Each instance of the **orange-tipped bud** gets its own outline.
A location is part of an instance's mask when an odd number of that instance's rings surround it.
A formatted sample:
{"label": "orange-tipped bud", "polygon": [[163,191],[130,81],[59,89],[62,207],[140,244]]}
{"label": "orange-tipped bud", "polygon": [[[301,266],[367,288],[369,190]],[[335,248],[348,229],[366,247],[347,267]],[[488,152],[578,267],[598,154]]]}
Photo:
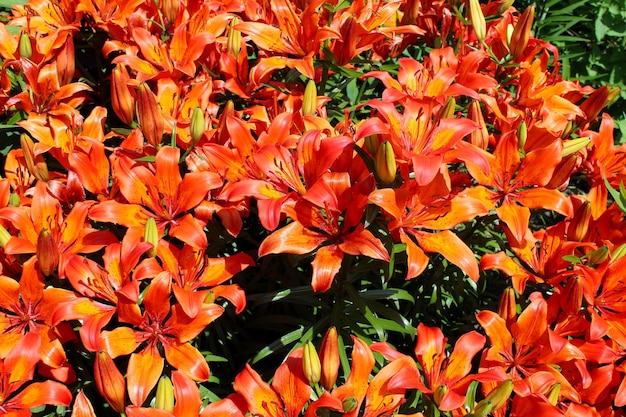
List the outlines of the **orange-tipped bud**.
{"label": "orange-tipped bud", "polygon": [[486,151],[489,143],[489,136],[480,105],[477,101],[472,101],[469,107],[468,114],[468,118],[478,124],[479,128],[475,130],[470,133],[470,143]]}
{"label": "orange-tipped bud", "polygon": [[192,140],[194,144],[198,142],[202,136],[204,132],[205,128],[205,120],[203,111],[200,107],[196,107],[193,112],[191,117],[190,128],[190,133]]}
{"label": "orange-tipped bud", "polygon": [[388,185],[394,182],[397,172],[395,157],[391,143],[388,141],[384,141],[379,147],[375,160],[375,167],[376,173],[379,179],[384,185]]}
{"label": "orange-tipped bud", "polygon": [[517,314],[517,308],[515,290],[511,287],[507,287],[504,291],[500,299],[498,307],[498,315],[504,319],[508,323],[515,321]]}
{"label": "orange-tipped bud", "polygon": [[355,410],[356,407],[358,403],[355,397],[349,396],[344,399],[342,403],[343,412],[345,413],[349,413]]}
{"label": "orange-tipped bud", "polygon": [[169,377],[165,376],[161,376],[158,382],[155,400],[155,408],[167,411],[171,413],[174,409],[174,391],[172,383]]}
{"label": "orange-tipped bud", "polygon": [[470,17],[472,26],[477,39],[481,42],[485,39],[486,35],[486,23],[484,15],[481,7],[480,0],[468,0],[469,6]]}
{"label": "orange-tipped bud", "polygon": [[328,391],[334,387],[337,379],[340,365],[338,334],[336,327],[330,327],[323,338],[320,350],[321,372],[320,384]]}
{"label": "orange-tipped bud", "polygon": [[570,178],[572,173],[576,170],[579,164],[579,155],[573,154],[562,159],[557,166],[554,171],[552,177],[548,183],[545,187],[549,189],[554,189],[566,186]]}
{"label": "orange-tipped bud", "polygon": [[135,99],[128,86],[128,82],[130,77],[126,68],[124,65],[119,64],[113,69],[111,81],[111,104],[116,114],[122,122],[128,125],[132,124],[134,118],[135,104]]}
{"label": "orange-tipped bud", "polygon": [[534,20],[535,7],[532,5],[527,7],[516,24],[509,44],[511,56],[515,58],[519,57],[525,50],[530,38],[531,30]]}
{"label": "orange-tipped bud", "polygon": [[378,135],[373,134],[375,135],[370,135],[366,137],[364,141],[365,147],[372,156],[376,155],[380,145],[380,142],[378,136]]}
{"label": "orange-tipped bud", "polygon": [[227,50],[233,57],[237,58],[241,49],[241,44],[242,36],[239,30],[234,29],[235,26],[239,24],[239,20],[236,16],[230,21],[230,26],[228,31],[227,42]]}
{"label": "orange-tipped bud", "polygon": [[148,143],[156,147],[161,143],[164,131],[164,124],[163,117],[159,108],[156,97],[149,87],[146,83],[139,84],[137,92],[138,116],[141,129]]}
{"label": "orange-tipped bud", "polygon": [[564,289],[560,302],[562,308],[565,313],[569,315],[573,315],[577,314],[580,310],[582,305],[583,297],[583,289],[581,279],[579,276],[572,276],[568,281]]}
{"label": "orange-tipped bud", "polygon": [[484,400],[490,402],[492,406],[490,411],[496,411],[504,406],[509,400],[514,387],[513,380],[508,379],[498,384],[498,386],[489,393]]}
{"label": "orange-tipped bud", "polygon": [[311,341],[305,343],[303,349],[302,360],[303,368],[303,372],[307,380],[312,384],[316,384],[320,381],[321,375],[321,365],[319,357],[315,348]]}
{"label": "orange-tipped bud", "polygon": [[41,272],[46,276],[52,275],[55,271],[58,265],[59,257],[59,251],[52,233],[47,229],[42,229],[38,236],[36,251],[38,262]]}
{"label": "orange-tipped bud", "polygon": [[584,119],[590,123],[597,117],[602,110],[608,103],[609,92],[609,88],[606,84],[596,90],[580,105],[580,109],[585,115]]}
{"label": "orange-tipped bud", "polygon": [[19,44],[19,51],[20,57],[28,59],[31,59],[32,55],[32,46],[31,41],[29,36],[26,32],[22,32],[20,37]]}
{"label": "orange-tipped bud", "polygon": [[157,252],[158,244],[160,238],[158,230],[155,219],[152,217],[148,217],[146,224],[144,228],[144,241],[152,244],[152,248],[147,252],[148,257],[152,258],[156,256]]}
{"label": "orange-tipped bud", "polygon": [[162,11],[167,20],[170,25],[174,24],[177,15],[180,7],[180,0],[162,0]]}
{"label": "orange-tipped bud", "polygon": [[567,228],[567,235],[570,241],[582,241],[585,237],[587,233],[589,224],[591,217],[591,204],[588,202],[583,202],[578,208],[574,214],[574,216]]}
{"label": "orange-tipped bud", "polygon": [[99,392],[115,411],[119,413],[123,412],[125,408],[125,400],[126,382],[123,376],[116,366],[113,360],[108,353],[101,351],[96,354],[96,359],[94,369],[94,377],[97,388]]}
{"label": "orange-tipped bud", "polygon": [[444,106],[440,108],[439,115],[439,119],[448,118],[453,118],[455,115],[456,106],[456,102],[455,98],[450,96],[446,100],[446,102]]}
{"label": "orange-tipped bud", "polygon": [[313,80],[309,80],[305,88],[302,104],[302,112],[303,116],[314,116],[316,112],[317,108],[317,88]]}
{"label": "orange-tipped bud", "polygon": [[49,178],[49,172],[44,157],[41,155],[35,155],[34,150],[35,145],[31,138],[25,134],[20,134],[20,144],[26,164],[28,170],[36,179],[47,182]]}

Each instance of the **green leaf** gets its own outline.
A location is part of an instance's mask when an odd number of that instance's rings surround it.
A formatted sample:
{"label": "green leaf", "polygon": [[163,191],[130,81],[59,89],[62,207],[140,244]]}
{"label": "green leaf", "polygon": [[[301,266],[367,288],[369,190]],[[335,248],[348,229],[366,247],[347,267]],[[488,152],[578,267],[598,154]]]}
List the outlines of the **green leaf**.
{"label": "green leaf", "polygon": [[608,191],[619,208],[626,214],[626,188],[624,188],[624,184],[622,180],[620,183],[620,193],[612,187],[606,178],[603,178]]}
{"label": "green leaf", "polygon": [[359,90],[357,86],[357,80],[358,79],[354,78],[347,84],[346,89],[346,94],[349,100],[352,104],[358,104],[357,102],[359,94]]}

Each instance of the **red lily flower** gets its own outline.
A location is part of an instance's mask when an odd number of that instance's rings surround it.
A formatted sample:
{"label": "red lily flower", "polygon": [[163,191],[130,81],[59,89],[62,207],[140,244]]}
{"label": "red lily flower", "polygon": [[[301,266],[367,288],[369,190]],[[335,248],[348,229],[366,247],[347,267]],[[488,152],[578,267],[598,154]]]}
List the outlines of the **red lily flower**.
{"label": "red lily flower", "polygon": [[225,309],[217,305],[205,303],[196,317],[192,318],[185,314],[180,304],[170,305],[169,298],[171,291],[171,273],[164,271],[153,278],[147,288],[142,302],[144,309],[143,314],[136,300],[129,299],[118,292],[118,318],[120,322],[131,324],[134,328],[121,326],[109,331],[103,331],[100,336],[101,349],[105,351],[113,358],[130,354],[127,374],[128,392],[133,405],[141,406],[161,375],[165,363],[160,351],[161,347],[169,364],[194,380],[203,382],[210,376],[209,367],[201,353],[189,343],[193,339],[210,323],[221,315]]}
{"label": "red lily flower", "polygon": [[202,226],[189,212],[206,198],[209,190],[219,187],[222,183],[217,173],[206,172],[188,173],[182,179],[179,167],[180,149],[164,146],[157,153],[154,167],[138,163],[123,155],[116,157],[113,164],[113,175],[118,179],[121,192],[129,204],[122,203],[111,200],[96,204],[89,213],[90,218],[97,221],[117,223],[129,227],[139,227],[143,229],[148,216],[154,216],[160,235],[164,234],[168,226],[169,235],[198,248],[207,247],[207,238]]}
{"label": "red lily flower", "polygon": [[40,359],[41,345],[41,336],[37,333],[28,333],[5,355],[1,355],[0,362],[0,414],[8,416],[32,416],[30,409],[49,404],[68,406],[72,400],[72,396],[68,388],[63,384],[53,381],[36,382],[28,383],[33,380],[35,368]]}
{"label": "red lily flower", "polygon": [[[389,254],[379,240],[361,224],[361,220],[367,201],[367,195],[374,187],[374,179],[370,176],[363,181],[354,185],[350,184],[349,173],[326,173],[308,190],[301,200],[296,203],[291,214],[294,221],[268,236],[259,247],[259,256],[275,253],[305,254],[317,249],[312,265],[313,269],[312,286],[315,291],[327,291],[331,287],[334,277],[338,272],[345,254],[362,255],[389,262]],[[339,220],[343,215],[343,221]]]}

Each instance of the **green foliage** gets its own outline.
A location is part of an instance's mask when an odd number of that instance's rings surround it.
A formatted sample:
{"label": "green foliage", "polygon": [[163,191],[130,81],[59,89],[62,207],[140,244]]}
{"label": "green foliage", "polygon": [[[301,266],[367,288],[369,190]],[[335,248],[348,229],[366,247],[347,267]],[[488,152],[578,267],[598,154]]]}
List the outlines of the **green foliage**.
{"label": "green foliage", "polygon": [[621,88],[621,94],[608,109],[619,130],[615,136],[617,142],[626,142],[626,8],[623,0],[543,0],[531,1],[526,0],[513,4],[521,11],[530,4],[536,5],[536,14],[534,36],[552,43],[559,49],[564,79],[578,80],[582,83],[597,87],[606,84]]}

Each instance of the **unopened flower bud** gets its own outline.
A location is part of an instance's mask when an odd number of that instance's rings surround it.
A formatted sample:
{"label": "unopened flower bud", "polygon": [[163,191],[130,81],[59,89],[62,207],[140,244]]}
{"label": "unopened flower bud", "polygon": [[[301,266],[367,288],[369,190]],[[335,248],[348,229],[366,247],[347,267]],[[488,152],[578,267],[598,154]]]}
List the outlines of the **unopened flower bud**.
{"label": "unopened flower bud", "polygon": [[372,156],[376,155],[380,145],[380,141],[379,140],[378,135],[374,134],[375,135],[370,135],[366,137],[364,141],[365,147]]}
{"label": "unopened flower bud", "polygon": [[579,206],[574,214],[574,216],[567,228],[567,235],[570,240],[579,242],[583,240],[587,234],[589,223],[591,219],[591,204],[586,201]]}
{"label": "unopened flower bud", "polygon": [[204,300],[203,303],[207,304],[211,304],[215,302],[215,295],[214,291],[210,290],[209,290],[206,295]]}
{"label": "unopened flower bud", "polygon": [[171,26],[175,22],[180,6],[180,0],[162,0],[162,11],[168,22]]}
{"label": "unopened flower bud", "polygon": [[557,403],[559,398],[561,388],[561,384],[559,383],[555,383],[550,390],[547,397],[549,403],[553,405],[554,407]]}
{"label": "unopened flower bud", "polygon": [[200,107],[196,107],[193,112],[191,117],[190,128],[190,132],[193,143],[197,143],[202,136],[204,132],[205,128],[205,121],[203,112]]}
{"label": "unopened flower bud", "polygon": [[515,290],[511,287],[507,287],[504,291],[500,299],[498,307],[498,315],[504,319],[508,323],[514,321],[517,316],[517,308]]}
{"label": "unopened flower bud", "polygon": [[156,97],[149,87],[146,83],[140,83],[137,92],[138,116],[141,129],[145,137],[149,144],[156,147],[161,143],[164,131],[164,124],[163,117],[159,108]]}
{"label": "unopened flower bud", "polygon": [[433,401],[434,401],[436,405],[440,405],[445,395],[448,391],[447,385],[446,387],[445,385],[441,385],[437,387],[433,393]]}
{"label": "unopened flower bud", "polygon": [[598,265],[604,262],[609,256],[609,248],[605,245],[595,250],[590,252],[586,256],[590,264],[594,265]]}
{"label": "unopened flower bud", "polygon": [[312,384],[316,384],[320,381],[321,375],[321,365],[319,357],[315,348],[311,341],[305,343],[303,350],[302,358],[303,368],[303,372],[307,380]]}
{"label": "unopened flower bud", "polygon": [[9,197],[9,200],[8,205],[13,207],[17,207],[21,205],[21,203],[19,195],[15,193],[11,193]]}
{"label": "unopened flower bud", "polygon": [[161,376],[158,382],[155,401],[155,408],[167,411],[171,413],[174,409],[174,391],[172,383],[169,377],[165,376]]}
{"label": "unopened flower bud", "polygon": [[498,7],[498,14],[501,15],[505,12],[513,5],[514,1],[515,0],[502,0]]}
{"label": "unopened flower bud", "polygon": [[358,403],[355,397],[349,396],[344,399],[342,403],[343,412],[345,413],[349,413],[355,410],[356,407]]}
{"label": "unopened flower bud", "polygon": [[317,106],[317,88],[313,80],[309,80],[305,88],[302,104],[302,112],[303,116],[314,116],[316,112]]}
{"label": "unopened flower bud", "polygon": [[481,42],[485,39],[486,35],[486,23],[484,15],[481,7],[480,0],[468,0],[469,4],[469,8],[471,23],[475,34],[477,39]]}
{"label": "unopened flower bud", "polygon": [[622,90],[618,87],[609,87],[609,93],[608,93],[606,105],[608,105],[612,103],[618,98]]}
{"label": "unopened flower bud", "polygon": [[456,102],[455,98],[450,96],[446,99],[446,101],[444,105],[439,111],[439,119],[448,118],[452,118],[455,116]]}
{"label": "unopened flower bud", "polygon": [[389,141],[385,141],[380,145],[376,154],[375,163],[375,169],[378,177],[382,184],[388,185],[394,182],[397,173],[397,169],[394,152],[391,144]]}
{"label": "unopened flower bud", "polygon": [[0,225],[0,247],[4,249],[6,245],[12,236],[11,235],[7,230],[7,229]]}
{"label": "unopened flower bud", "polygon": [[31,41],[29,36],[26,32],[22,32],[20,37],[19,44],[19,51],[20,57],[28,59],[31,59],[32,55],[32,46]]}
{"label": "unopened flower bud", "polygon": [[493,408],[493,404],[489,401],[486,399],[482,399],[484,400],[479,401],[474,408],[474,409],[471,414],[472,417],[484,417],[488,415],[492,410]]}
{"label": "unopened flower bud", "polygon": [[144,241],[152,244],[152,248],[147,252],[148,257],[152,258],[156,256],[157,252],[158,244],[160,236],[158,230],[155,219],[152,217],[148,217],[144,229]]}
{"label": "unopened flower bud", "polygon": [[38,262],[41,272],[46,276],[52,275],[55,271],[58,265],[59,257],[59,251],[52,233],[47,229],[42,229],[38,235],[36,251]]}
{"label": "unopened flower bud", "polygon": [[237,58],[241,49],[241,44],[242,36],[240,31],[233,28],[239,23],[239,19],[235,16],[230,23],[230,27],[228,31],[227,42],[227,50],[233,57]]}
{"label": "unopened flower bud", "polygon": [[586,148],[591,141],[590,137],[582,137],[575,139],[571,139],[564,142],[563,147],[562,154],[562,158],[567,156],[575,153],[582,149]]}
{"label": "unopened flower bud", "polygon": [[614,262],[626,255],[626,243],[615,248],[611,254],[611,262]]}
{"label": "unopened flower bud", "polygon": [[583,296],[583,288],[580,276],[575,275],[569,278],[563,292],[560,303],[564,312],[569,315],[576,315],[580,310],[582,306]]}
{"label": "unopened flower bud", "polygon": [[338,335],[336,327],[330,327],[323,338],[320,348],[321,376],[320,382],[323,387],[329,391],[333,388],[337,379],[340,365]]}
{"label": "unopened flower bud", "polygon": [[527,7],[516,24],[509,44],[511,56],[515,58],[519,57],[525,50],[530,38],[531,30],[534,20],[535,7],[533,5]]}
{"label": "unopened flower bud", "polygon": [[135,99],[128,85],[130,78],[125,65],[119,64],[112,70],[111,83],[111,105],[115,113],[124,124],[129,125],[133,123],[135,108]]}
{"label": "unopened flower bud", "polygon": [[489,136],[480,105],[477,101],[472,101],[469,107],[468,112],[468,118],[476,123],[480,128],[473,130],[470,134],[470,143],[486,151],[489,143]]}
{"label": "unopened flower bud", "polygon": [[47,182],[49,178],[49,172],[44,157],[41,155],[35,155],[34,150],[35,145],[31,138],[26,134],[20,134],[20,144],[26,164],[28,170],[36,179]]}
{"label": "unopened flower bud", "polygon": [[517,128],[518,147],[520,151],[524,151],[525,146],[527,139],[527,126],[525,121],[521,121]]}
{"label": "unopened flower bud", "polygon": [[505,405],[510,398],[511,394],[513,390],[514,386],[513,380],[509,379],[502,382],[486,396],[485,400],[489,401],[492,405],[491,411],[496,411]]}
{"label": "unopened flower bud", "polygon": [[104,398],[116,412],[121,413],[125,410],[125,400],[126,382],[123,376],[116,366],[113,360],[108,353],[101,351],[96,354],[96,359],[94,369],[94,377],[97,389]]}

